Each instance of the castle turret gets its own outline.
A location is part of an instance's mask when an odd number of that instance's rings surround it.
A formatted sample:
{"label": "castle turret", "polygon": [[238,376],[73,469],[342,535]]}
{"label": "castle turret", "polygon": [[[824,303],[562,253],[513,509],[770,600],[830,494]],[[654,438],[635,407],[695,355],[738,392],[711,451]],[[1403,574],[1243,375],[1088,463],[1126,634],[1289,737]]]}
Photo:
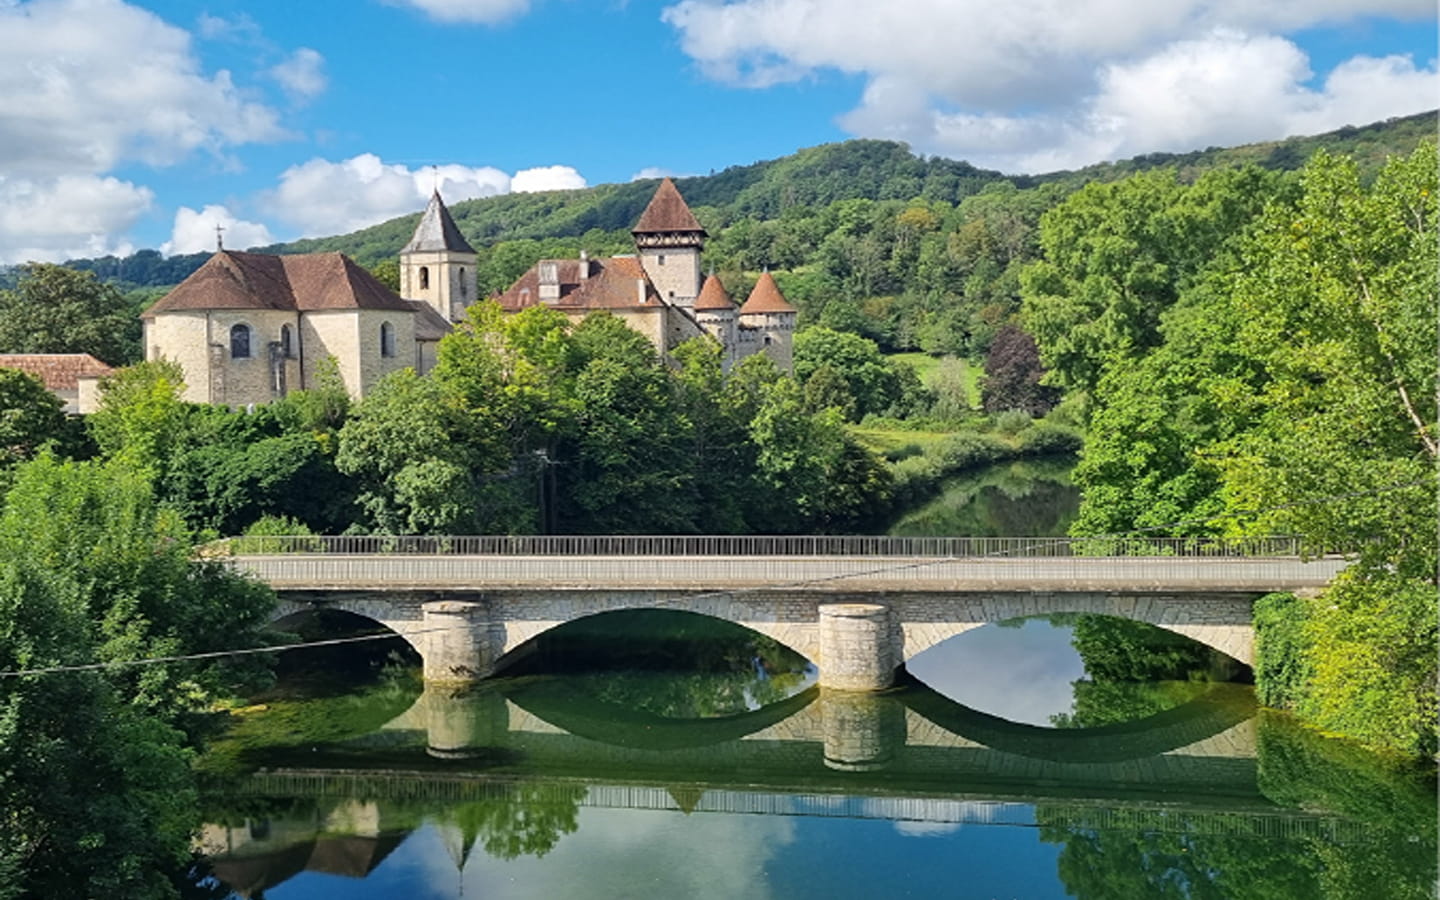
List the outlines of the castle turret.
{"label": "castle turret", "polygon": [[729,296],[718,277],[712,274],[706,278],[693,308],[695,319],[704,330],[718,341],[724,350],[722,360],[724,368],[727,372],[737,359],[736,342],[737,308]]}
{"label": "castle turret", "polygon": [[670,304],[692,309],[701,290],[701,253],[707,234],[692,213],[672,181],[665,177],[632,231],[644,270],[663,298]]}
{"label": "castle turret", "polygon": [[436,190],[423,214],[411,240],[400,253],[400,295],[405,298],[424,301],[449,321],[458,321],[463,317],[465,308],[475,301],[477,281],[476,270],[478,256],[465,239]]}
{"label": "castle turret", "polygon": [[780,368],[786,371],[793,370],[793,337],[797,315],[797,310],[785,300],[773,277],[767,270],[760,277],[744,305],[738,311],[739,355],[743,356],[759,351],[767,353]]}

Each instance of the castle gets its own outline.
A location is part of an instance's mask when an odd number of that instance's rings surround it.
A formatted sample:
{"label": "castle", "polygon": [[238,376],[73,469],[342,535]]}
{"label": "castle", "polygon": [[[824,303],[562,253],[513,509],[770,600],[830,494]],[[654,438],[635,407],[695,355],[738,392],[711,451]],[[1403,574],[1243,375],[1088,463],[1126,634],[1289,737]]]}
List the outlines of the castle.
{"label": "castle", "polygon": [[[438,344],[476,299],[478,257],[436,192],[399,259],[399,295],[340,252],[279,256],[218,249],[197,271],[143,313],[145,359],[175,360],[184,371],[186,401],[240,406],[268,402],[295,390],[313,388],[323,363],[332,357],[350,395],[363,398],[387,374],[409,367],[422,374],[434,367]],[[577,259],[541,260],[496,299],[508,313],[543,304],[576,321],[595,310],[606,310],[648,338],[662,354],[693,337],[709,334],[722,344],[726,370],[744,357],[763,351],[789,371],[796,310],[786,302],[769,273],[762,274],[745,304],[737,308],[714,274],[702,281],[700,256],[707,235],[669,178],[663,181],[633,229],[637,255],[590,259],[583,251]]]}

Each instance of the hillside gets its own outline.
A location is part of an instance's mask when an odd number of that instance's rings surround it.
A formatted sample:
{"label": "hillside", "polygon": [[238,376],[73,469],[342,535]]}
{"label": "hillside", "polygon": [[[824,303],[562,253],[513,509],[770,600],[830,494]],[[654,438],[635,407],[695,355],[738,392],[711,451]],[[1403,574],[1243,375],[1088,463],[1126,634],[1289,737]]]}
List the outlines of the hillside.
{"label": "hillside", "polygon": [[[1353,155],[1367,174],[1376,171],[1387,155],[1408,153],[1422,137],[1435,132],[1436,114],[1432,112],[1324,134],[1181,154],[1157,153],[1081,169],[1035,176],[1009,176],[945,158],[914,156],[905,144],[875,140],[855,140],[803,149],[788,156],[676,180],[679,187],[702,222],[716,237],[735,223],[798,219],[845,201],[923,201],[956,206],[990,186],[1001,184],[1023,190],[1048,186],[1062,194],[1092,180],[1115,180],[1142,170],[1173,166],[1187,182],[1207,169],[1252,163],[1274,170],[1295,170],[1318,148]],[[503,256],[534,259],[541,253],[575,252],[582,243],[592,252],[617,252],[629,245],[628,231],[654,190],[654,179],[620,184],[605,184],[579,190],[506,195],[453,203],[450,209],[467,237],[481,251],[508,242],[530,242]],[[395,257],[412,232],[419,216],[418,212],[348,234],[283,243],[255,249],[277,253],[342,251],[368,267]],[[196,269],[209,253],[164,258],[155,250],[144,250],[125,258],[74,259],[66,264],[131,287],[173,285]],[[520,264],[507,259],[491,276],[502,280]],[[763,259],[754,264],[784,267],[795,260]],[[708,260],[723,267],[726,260]]]}

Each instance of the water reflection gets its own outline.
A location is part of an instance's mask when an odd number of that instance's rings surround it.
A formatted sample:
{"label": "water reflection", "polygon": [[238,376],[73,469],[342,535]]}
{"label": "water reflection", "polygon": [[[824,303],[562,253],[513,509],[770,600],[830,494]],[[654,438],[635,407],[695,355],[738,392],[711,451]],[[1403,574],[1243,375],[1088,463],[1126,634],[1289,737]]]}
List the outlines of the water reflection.
{"label": "water reflection", "polygon": [[1075,463],[1071,458],[1021,460],[992,466],[945,480],[938,497],[917,509],[907,513],[890,526],[888,534],[904,536],[1032,536],[1064,534],[1079,510],[1079,491],[1069,479]]}
{"label": "water reflection", "polygon": [[[917,685],[881,696],[810,691],[788,702],[789,715],[690,721],[700,735],[681,742],[671,733],[613,743],[575,734],[562,724],[569,713],[555,695],[523,680],[467,693],[428,691],[382,729],[385,739],[352,739],[266,756],[264,769],[234,776],[215,794],[203,844],[216,876],[244,896],[319,896],[319,872],[362,880],[368,888],[345,896],[416,895],[561,896],[584,884],[588,896],[816,895],[838,853],[848,862],[852,888],[888,895],[883,874],[925,847],[915,871],[931,871],[937,859],[959,852],[995,880],[998,863],[975,859],[976,847],[1000,841],[1018,858],[1046,861],[1039,872],[1011,873],[1011,894],[1028,896],[1167,896],[1163,888],[1179,877],[1206,890],[1176,896],[1376,896],[1332,890],[1378,864],[1403,888],[1392,896],[1425,896],[1434,883],[1435,805],[1423,775],[1304,732],[1281,717],[1255,713],[1230,685],[1140,727],[1049,732],[1044,754],[1020,724],[983,736],[967,711]],[[1265,895],[1236,890],[1252,869],[1264,872]],[[904,845],[864,863],[876,840]],[[358,746],[386,748],[355,763]],[[1035,825],[1001,834],[978,826]]]}

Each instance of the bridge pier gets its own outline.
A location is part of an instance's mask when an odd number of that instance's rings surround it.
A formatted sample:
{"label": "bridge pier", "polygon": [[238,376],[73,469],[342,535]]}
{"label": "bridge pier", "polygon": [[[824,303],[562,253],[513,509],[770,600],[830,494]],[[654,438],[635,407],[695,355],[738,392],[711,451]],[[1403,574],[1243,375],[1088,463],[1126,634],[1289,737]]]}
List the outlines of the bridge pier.
{"label": "bridge pier", "polygon": [[462,684],[477,681],[491,674],[497,656],[491,647],[489,614],[484,603],[445,600],[422,603],[422,637],[423,677],[427,684]]}
{"label": "bridge pier", "polygon": [[819,699],[823,736],[824,762],[827,768],[838,771],[869,772],[885,769],[906,744],[906,709],[896,697],[849,691],[822,689]]}
{"label": "bridge pier", "polygon": [[893,684],[895,670],[901,662],[890,607],[881,604],[859,603],[841,603],[819,605],[819,683],[822,688],[845,691],[877,691],[886,689]]}

